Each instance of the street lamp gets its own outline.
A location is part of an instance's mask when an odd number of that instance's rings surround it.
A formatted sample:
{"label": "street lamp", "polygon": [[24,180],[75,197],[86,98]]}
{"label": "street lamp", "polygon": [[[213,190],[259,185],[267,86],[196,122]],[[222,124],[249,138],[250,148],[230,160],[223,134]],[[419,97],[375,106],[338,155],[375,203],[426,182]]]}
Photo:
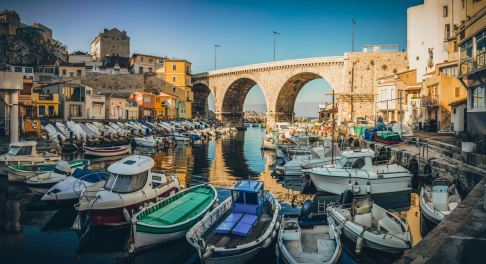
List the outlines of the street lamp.
{"label": "street lamp", "polygon": [[273,61],[275,61],[275,34],[281,34],[279,32],[275,31],[273,31],[274,35],[274,48],[273,57]]}
{"label": "street lamp", "polygon": [[221,46],[217,45],[215,45],[215,71],[216,69],[216,48]]}
{"label": "street lamp", "polygon": [[356,23],[353,19],[352,21],[352,52],[354,52],[354,26]]}

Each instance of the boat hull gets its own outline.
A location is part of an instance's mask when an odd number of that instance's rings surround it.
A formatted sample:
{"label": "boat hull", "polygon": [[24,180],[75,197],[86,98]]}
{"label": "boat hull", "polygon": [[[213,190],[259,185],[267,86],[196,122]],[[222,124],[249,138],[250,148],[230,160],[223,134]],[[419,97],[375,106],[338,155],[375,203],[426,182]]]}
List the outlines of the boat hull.
{"label": "boat hull", "polygon": [[60,178],[60,180],[55,182],[37,183],[27,183],[27,185],[31,191],[34,195],[43,195],[51,188],[61,180]]}
{"label": "boat hull", "polygon": [[85,155],[96,156],[104,157],[111,156],[123,155],[129,151],[129,146],[128,145],[118,148],[95,148],[85,147]]}
{"label": "boat hull", "polygon": [[355,192],[355,195],[367,195],[367,183],[370,182],[371,188],[370,194],[378,194],[398,192],[409,191],[411,190],[411,176],[391,178],[376,178],[372,179],[351,177],[344,177],[328,176],[311,173],[309,173],[312,180],[318,191],[327,192],[339,195],[343,193],[349,186],[349,182],[351,179],[351,187],[354,188],[357,181],[359,188],[359,192]]}

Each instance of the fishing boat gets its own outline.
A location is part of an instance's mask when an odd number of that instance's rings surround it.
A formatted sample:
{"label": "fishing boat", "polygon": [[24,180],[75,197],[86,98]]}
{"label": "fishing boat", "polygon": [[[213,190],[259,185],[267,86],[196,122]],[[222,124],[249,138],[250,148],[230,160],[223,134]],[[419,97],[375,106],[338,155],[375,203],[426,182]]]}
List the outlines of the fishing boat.
{"label": "fishing boat", "polygon": [[408,170],[390,160],[385,163],[373,163],[372,159],[374,152],[369,149],[342,151],[342,156],[337,164],[329,165],[318,168],[305,169],[301,172],[309,174],[314,184],[319,191],[327,192],[339,195],[346,190],[352,190],[355,195],[379,194],[399,192],[411,192],[411,179],[412,175]]}
{"label": "fishing boat", "polygon": [[22,141],[18,142],[10,143],[8,152],[6,154],[0,155],[0,171],[5,172],[8,165],[20,165],[37,164],[57,162],[57,161],[61,160],[61,156],[56,154],[49,153],[37,154],[36,148],[37,142],[33,141]]}
{"label": "fishing boat", "polygon": [[102,225],[113,226],[129,224],[132,210],[137,209],[151,202],[156,201],[156,198],[165,198],[180,191],[182,188],[177,177],[171,175],[168,180],[164,174],[153,173],[152,170],[155,164],[153,159],[147,156],[133,155],[118,161],[109,166],[107,170],[110,174],[105,184],[101,186],[98,184],[86,188],[81,195],[80,201],[74,206],[80,215],[80,219],[88,218],[92,225]]}
{"label": "fishing boat", "polygon": [[124,154],[128,152],[129,150],[129,145],[120,145],[122,146],[102,147],[89,147],[85,146],[83,147],[85,151],[85,155],[98,156],[104,156],[102,157],[111,156],[115,156]]}
{"label": "fishing boat", "polygon": [[26,179],[26,183],[33,194],[37,195],[43,195],[46,191],[59,182],[65,179],[67,176],[71,175],[72,171],[67,161],[61,160],[57,164],[54,170],[52,171],[34,175]]}
{"label": "fishing boat", "polygon": [[167,242],[185,237],[188,230],[204,217],[205,214],[213,208],[217,206],[217,193],[213,186],[208,184],[204,184],[186,189],[145,208],[138,212],[133,214],[132,223],[132,231],[134,244],[130,246],[130,251],[135,249],[138,251],[144,248],[162,243]]}
{"label": "fishing boat", "polygon": [[192,140],[190,139],[193,137],[182,135],[183,134],[174,133],[166,135],[167,137],[171,137],[178,141],[184,142],[188,142]]}
{"label": "fishing boat", "polygon": [[264,185],[263,181],[248,180],[239,180],[231,189],[232,195],[187,232],[186,238],[189,243],[197,249],[199,256],[203,263],[230,263],[234,264],[247,262],[260,252],[263,248],[267,248],[276,237],[278,227],[277,222],[278,214],[281,208],[274,194],[267,190],[264,190]]}
{"label": "fishing boat", "polygon": [[43,201],[55,208],[63,207],[72,206],[79,201],[80,196],[84,189],[100,182],[105,182],[109,175],[107,172],[103,172],[93,171],[86,169],[76,169],[72,174],[63,180],[54,185],[49,189],[47,191],[41,199]]}
{"label": "fishing boat", "polygon": [[421,188],[420,197],[420,207],[422,215],[428,220],[437,225],[443,220],[445,216],[449,215],[458,205],[461,201],[461,198],[454,184],[449,187],[448,181],[442,180],[434,180],[431,186],[426,186]]}
{"label": "fishing boat", "polygon": [[355,251],[359,254],[363,246],[380,251],[391,253],[402,253],[406,250],[410,249],[412,245],[412,236],[408,225],[404,218],[400,218],[372,202],[372,200],[367,196],[363,197],[356,197],[349,208],[349,204],[336,205],[332,204],[327,208],[328,214],[332,217],[336,224],[344,233],[344,235],[356,243]]}
{"label": "fishing boat", "polygon": [[281,226],[278,237],[278,247],[284,262],[293,264],[302,263],[318,263],[333,264],[339,261],[342,249],[339,232],[335,225],[334,220],[325,214],[317,214],[311,215],[312,201],[308,200],[303,205],[300,214],[287,213],[283,215]]}
{"label": "fishing boat", "polygon": [[335,163],[340,159],[341,153],[338,148],[337,143],[334,143],[334,151],[331,143],[329,146],[317,147],[312,148],[309,154],[303,153],[293,154],[289,153],[287,158],[282,161],[276,168],[278,170],[280,169],[285,175],[290,176],[298,176],[302,175],[302,170],[303,166],[308,168],[309,167],[321,167]]}
{"label": "fishing boat", "polygon": [[[26,179],[37,174],[39,174],[47,172],[54,171],[55,168],[58,162],[51,162],[51,163],[28,165],[16,165],[8,166],[7,171],[9,182],[13,182],[24,183]],[[75,160],[73,161],[69,161],[68,163],[72,170],[77,169],[75,168],[83,167],[90,164],[89,160]]]}
{"label": "fishing boat", "polygon": [[141,146],[150,147],[154,147],[160,144],[163,144],[162,139],[163,138],[158,138],[155,136],[147,136],[145,137],[137,137],[133,138],[137,145]]}

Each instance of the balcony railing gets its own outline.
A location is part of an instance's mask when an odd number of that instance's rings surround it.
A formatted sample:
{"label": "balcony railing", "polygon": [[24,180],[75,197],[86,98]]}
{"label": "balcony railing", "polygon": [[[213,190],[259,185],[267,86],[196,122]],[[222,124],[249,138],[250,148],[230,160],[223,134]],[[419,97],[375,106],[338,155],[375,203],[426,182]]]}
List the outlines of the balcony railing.
{"label": "balcony railing", "polygon": [[422,107],[437,106],[439,105],[439,96],[437,95],[429,95],[427,96],[423,96],[420,101],[420,104]]}
{"label": "balcony railing", "polygon": [[53,95],[49,95],[39,94],[39,100],[50,101],[54,100],[53,99]]}
{"label": "balcony railing", "polygon": [[461,60],[460,65],[460,69],[461,75],[470,72],[475,68],[474,65],[474,60],[471,58],[467,58],[469,59],[465,59]]}

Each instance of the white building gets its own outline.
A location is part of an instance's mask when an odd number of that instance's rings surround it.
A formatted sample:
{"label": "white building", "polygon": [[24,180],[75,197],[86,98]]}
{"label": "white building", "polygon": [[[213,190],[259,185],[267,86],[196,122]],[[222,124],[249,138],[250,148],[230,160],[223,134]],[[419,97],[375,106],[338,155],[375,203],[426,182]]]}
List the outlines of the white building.
{"label": "white building", "polygon": [[85,85],[86,98],[85,96],[86,104],[87,118],[90,119],[105,119],[105,96],[103,95],[99,95],[93,94],[93,88],[86,86]]}
{"label": "white building", "polygon": [[457,45],[454,32],[454,27],[459,25],[461,16],[465,9],[466,4],[465,1],[442,0],[424,0],[424,4],[411,7],[407,10],[407,37],[408,57],[410,69],[417,69],[417,82],[422,82],[426,73],[431,71],[435,68],[435,64],[450,61],[457,60],[457,52],[448,54],[449,50],[457,51]]}
{"label": "white building", "polygon": [[21,65],[6,64],[2,69],[4,71],[18,72],[22,73],[24,78],[33,79],[34,79],[34,68],[33,66]]}
{"label": "white building", "polygon": [[102,64],[102,62],[94,60],[92,55],[91,55],[88,53],[78,51],[69,55],[68,62],[71,63],[85,63],[86,67],[93,67],[96,65],[101,66]]}

